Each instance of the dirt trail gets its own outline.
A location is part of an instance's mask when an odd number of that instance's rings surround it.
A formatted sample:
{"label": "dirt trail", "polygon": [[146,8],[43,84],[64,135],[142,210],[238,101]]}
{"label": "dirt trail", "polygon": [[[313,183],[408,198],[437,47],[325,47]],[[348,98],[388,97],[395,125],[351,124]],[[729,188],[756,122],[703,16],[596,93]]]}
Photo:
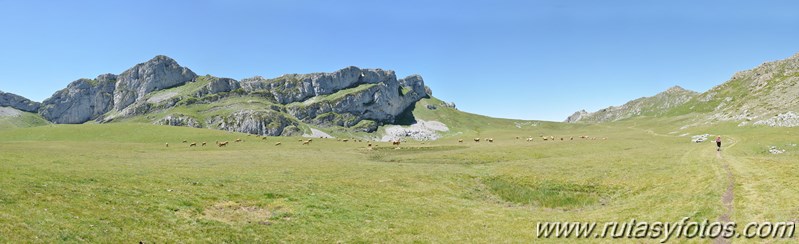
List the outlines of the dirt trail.
{"label": "dirt trail", "polygon": [[[723,222],[731,222],[731,217],[734,211],[734,198],[735,176],[732,171],[730,167],[729,162],[722,154],[722,152],[717,150],[716,153],[716,158],[719,160],[722,167],[726,174],[727,182],[727,186],[721,198],[722,203],[724,207],[723,213],[718,217],[718,221]],[[730,239],[718,238],[714,240],[714,243],[730,243]],[[728,142],[731,142],[729,146],[725,147],[724,150],[727,150],[735,145],[735,140],[727,139]]]}

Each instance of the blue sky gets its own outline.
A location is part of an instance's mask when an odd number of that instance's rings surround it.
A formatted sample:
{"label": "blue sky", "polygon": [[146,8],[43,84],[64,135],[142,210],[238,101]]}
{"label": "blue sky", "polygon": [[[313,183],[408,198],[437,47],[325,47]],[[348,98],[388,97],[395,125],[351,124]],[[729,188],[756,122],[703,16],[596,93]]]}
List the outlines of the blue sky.
{"label": "blue sky", "polygon": [[752,68],[766,61],[782,59],[799,52],[799,1],[580,1],[576,0],[542,1],[251,1],[16,1],[0,0],[0,89],[40,101],[78,78],[93,78],[102,73],[119,73],[158,54],[170,56],[197,73],[240,79],[257,75],[273,77],[288,73],[331,72],[350,65],[395,70],[400,77],[412,74],[421,74],[436,97],[456,103],[461,110],[496,117],[560,121],[578,109],[595,110],[657,93],[675,85],[698,91],[704,91],[727,80],[736,71]]}

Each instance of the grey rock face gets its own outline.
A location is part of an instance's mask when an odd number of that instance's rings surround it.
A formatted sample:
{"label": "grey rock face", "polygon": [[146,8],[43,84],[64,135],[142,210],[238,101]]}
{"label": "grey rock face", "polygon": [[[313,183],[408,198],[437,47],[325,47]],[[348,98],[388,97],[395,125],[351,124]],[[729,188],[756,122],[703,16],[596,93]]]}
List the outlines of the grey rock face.
{"label": "grey rock face", "polygon": [[569,123],[574,123],[579,121],[585,116],[589,114],[588,112],[584,110],[582,110],[575,112],[575,113],[568,117],[567,118],[564,122]]}
{"label": "grey rock face", "polygon": [[310,100],[300,104],[293,104],[287,107],[287,112],[301,120],[312,122],[320,116],[326,116],[330,113],[341,115],[351,115],[349,119],[342,126],[350,127],[356,124],[361,120],[365,119],[389,123],[393,123],[398,116],[416,102],[425,97],[427,97],[421,77],[415,78],[411,77],[411,81],[412,87],[404,87],[400,86],[401,82],[394,79],[389,79],[354,93],[341,96],[335,99],[317,100]]}
{"label": "grey rock face", "polygon": [[196,74],[189,69],[178,65],[176,61],[163,55],[160,55],[144,63],[141,63],[125,71],[119,75],[114,94],[114,109],[119,111],[140,99],[148,93],[154,91],[165,89],[181,85],[196,78]]}
{"label": "grey rock face", "polygon": [[342,89],[354,87],[361,84],[371,84],[389,81],[396,81],[396,77],[393,71],[389,71],[378,69],[360,69],[352,66],[332,73],[316,73],[300,75],[296,74],[285,75],[274,79],[266,79],[259,77],[244,79],[240,82],[243,89],[248,92],[267,92],[272,94],[278,103],[285,104],[302,101],[315,96],[332,94]]}
{"label": "grey rock face", "polygon": [[0,107],[10,107],[19,110],[29,112],[36,112],[40,108],[41,104],[37,102],[32,101],[28,99],[18,95],[10,93],[7,93],[0,91]]}
{"label": "grey rock face", "polygon": [[237,89],[241,88],[239,82],[233,79],[227,78],[216,78],[207,85],[200,89],[194,96],[200,97],[211,94],[215,94],[223,92],[230,92]]}
{"label": "grey rock face", "polygon": [[299,124],[296,120],[290,118],[278,112],[272,111],[259,111],[245,110],[232,113],[227,116],[216,116],[209,118],[206,122],[208,127],[222,130],[245,133],[269,136],[290,136],[301,135],[302,131],[298,128]]}
{"label": "grey rock face", "polygon": [[755,122],[754,125],[763,125],[773,127],[795,127],[799,126],[799,115],[798,115],[792,111],[787,111],[789,112],[779,114],[771,118]]}
{"label": "grey rock face", "polygon": [[161,125],[180,126],[184,126],[196,128],[200,128],[203,126],[194,118],[186,115],[180,114],[175,114],[173,115],[169,115],[153,123],[156,124]]}
{"label": "grey rock face", "polygon": [[39,113],[46,119],[54,123],[69,124],[83,123],[90,120],[97,118],[111,109],[113,105],[113,95],[117,76],[112,74],[99,75],[96,79],[80,79],[69,84],[66,88],[59,91],[43,102]]}

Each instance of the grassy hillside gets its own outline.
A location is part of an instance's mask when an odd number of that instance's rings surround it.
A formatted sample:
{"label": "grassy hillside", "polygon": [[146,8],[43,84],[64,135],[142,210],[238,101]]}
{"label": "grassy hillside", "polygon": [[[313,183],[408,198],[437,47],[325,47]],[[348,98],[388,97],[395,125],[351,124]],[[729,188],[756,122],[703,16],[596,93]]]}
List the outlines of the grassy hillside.
{"label": "grassy hillside", "polygon": [[[729,212],[733,221],[794,220],[799,214],[794,204],[799,199],[794,180],[797,176],[795,136],[799,129],[745,128],[729,125],[707,128],[694,127],[678,133],[720,133],[731,145],[718,155],[710,143],[691,143],[659,119],[639,119],[596,125],[578,125],[493,119],[440,108],[434,112],[416,108],[415,117],[451,123],[451,136],[435,142],[404,143],[398,151],[384,142],[369,151],[365,143],[341,142],[334,139],[316,139],[309,145],[300,145],[299,138],[273,137],[262,140],[254,136],[211,130],[129,123],[70,125],[54,125],[1,131],[0,143],[0,225],[0,242],[43,241],[125,242],[129,241],[162,242],[176,241],[197,242],[468,242],[563,241],[534,238],[536,221],[627,221],[632,218],[649,221],[677,221],[683,217],[714,220]],[[180,141],[197,142],[232,141],[238,138],[245,140],[222,148],[214,146],[190,147]],[[721,197],[734,179],[734,210],[727,209]],[[495,143],[456,142],[460,136],[494,137]],[[786,154],[772,155],[764,152],[771,144],[786,148]],[[542,141],[538,134],[555,136],[557,141]],[[515,140],[515,136],[535,136],[535,141]],[[570,139],[585,134],[598,140]]]}
{"label": "grassy hillside", "polygon": [[40,126],[45,125],[50,123],[37,114],[25,112],[20,112],[19,115],[11,116],[0,116],[0,130],[10,129],[15,128],[23,128]]}

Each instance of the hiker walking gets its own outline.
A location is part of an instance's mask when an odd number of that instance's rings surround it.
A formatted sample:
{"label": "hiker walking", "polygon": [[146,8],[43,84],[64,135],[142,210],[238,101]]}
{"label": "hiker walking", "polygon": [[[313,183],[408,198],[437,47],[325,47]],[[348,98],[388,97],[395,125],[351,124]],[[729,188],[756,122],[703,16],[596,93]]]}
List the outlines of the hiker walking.
{"label": "hiker walking", "polygon": [[722,140],[721,142],[721,137],[719,136],[717,136],[716,141],[715,139],[717,146],[717,151],[720,151]]}

